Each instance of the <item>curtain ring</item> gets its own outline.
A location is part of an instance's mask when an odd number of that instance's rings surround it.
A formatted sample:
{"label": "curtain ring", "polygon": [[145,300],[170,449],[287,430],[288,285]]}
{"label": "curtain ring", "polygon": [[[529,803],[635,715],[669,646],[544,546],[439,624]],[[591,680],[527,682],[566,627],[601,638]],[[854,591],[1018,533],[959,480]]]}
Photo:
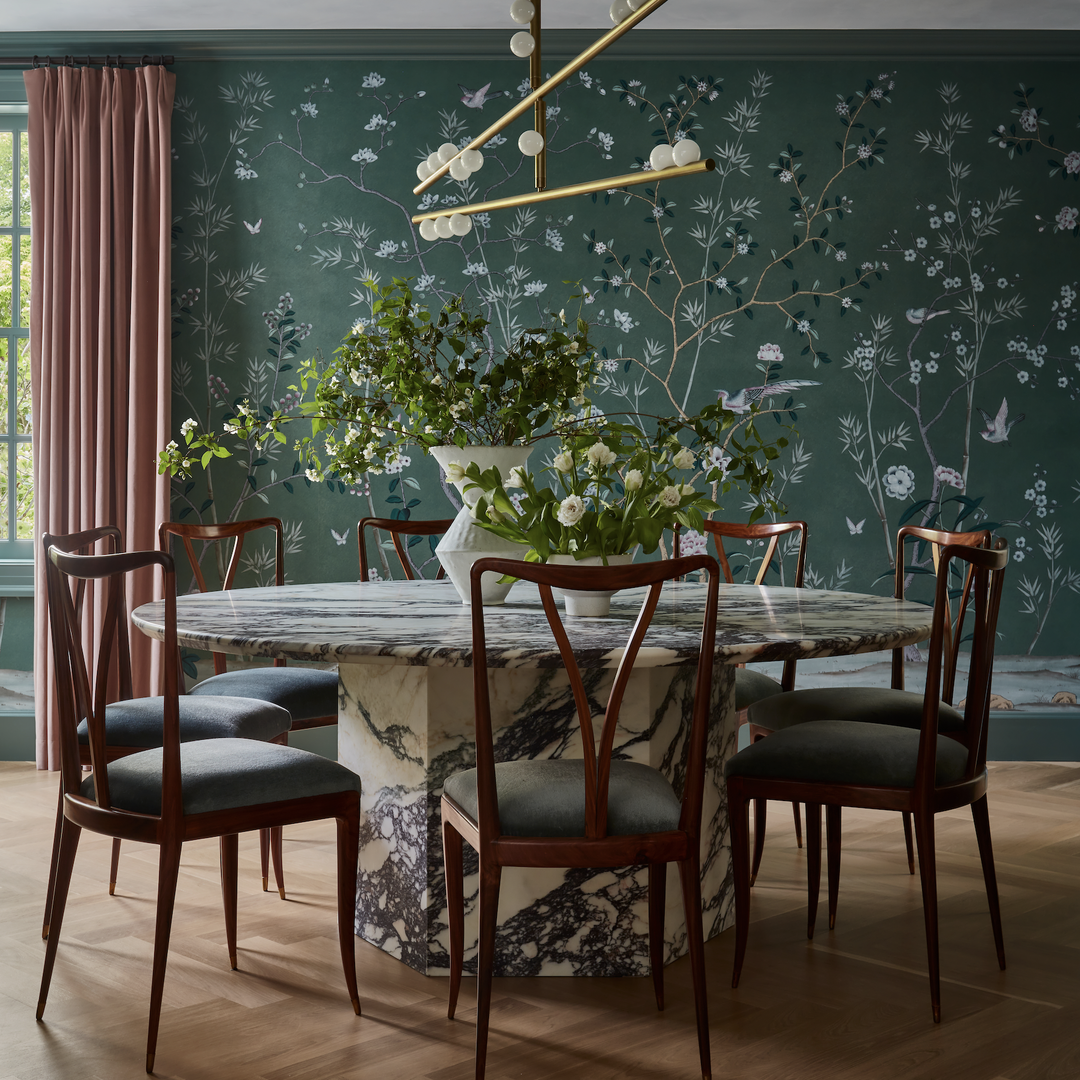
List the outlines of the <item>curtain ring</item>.
{"label": "curtain ring", "polygon": [[141,66],[147,66],[150,59],[147,54],[143,54],[141,60]]}
{"label": "curtain ring", "polygon": [[37,69],[39,66],[38,57],[36,54],[33,56],[32,65],[33,69]]}

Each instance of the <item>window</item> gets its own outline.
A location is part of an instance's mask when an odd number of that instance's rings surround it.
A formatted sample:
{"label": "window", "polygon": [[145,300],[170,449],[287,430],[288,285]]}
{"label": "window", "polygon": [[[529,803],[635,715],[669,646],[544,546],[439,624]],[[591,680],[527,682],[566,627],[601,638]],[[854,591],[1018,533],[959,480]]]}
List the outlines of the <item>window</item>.
{"label": "window", "polygon": [[29,337],[30,267],[30,206],[28,172],[28,147],[25,106],[0,106],[0,561],[33,559],[33,530],[34,526]]}

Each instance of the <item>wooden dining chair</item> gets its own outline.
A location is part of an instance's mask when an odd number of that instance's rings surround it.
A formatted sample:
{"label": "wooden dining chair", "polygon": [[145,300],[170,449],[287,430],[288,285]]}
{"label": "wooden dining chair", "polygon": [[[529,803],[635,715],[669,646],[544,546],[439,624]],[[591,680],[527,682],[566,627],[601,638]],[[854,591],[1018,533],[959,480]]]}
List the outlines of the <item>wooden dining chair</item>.
{"label": "wooden dining chair", "polygon": [[[103,718],[105,735],[104,752],[107,762],[162,745],[164,698],[160,696],[134,697],[129,643],[128,614],[122,602],[115,608],[115,623],[107,628],[115,644],[115,683],[100,680],[95,690],[101,696],[94,704]],[[268,702],[234,698],[205,696],[200,698],[180,697],[179,726],[181,741],[223,737],[273,741],[288,732],[291,720],[287,710]],[[124,551],[122,535],[117,527],[106,526],[66,535],[43,534],[42,545],[46,559],[51,548],[67,553],[92,553],[101,546],[108,555]],[[42,930],[43,939],[49,936],[63,811],[63,790],[61,786],[52,851]],[[80,763],[83,768],[91,767],[88,722],[82,717],[77,728]],[[82,623],[87,581],[78,578],[73,582],[72,607],[76,621]],[[109,883],[110,896],[116,890],[121,840],[113,841]],[[90,634],[85,625],[80,632]]]}
{"label": "wooden dining chair", "polygon": [[[794,547],[796,558],[791,587],[803,588],[808,527],[805,521],[767,522],[748,524],[706,520],[704,524],[705,537],[712,540],[726,583],[764,585],[770,570],[778,576],[781,559],[784,553],[779,550],[780,539],[786,537],[785,547]],[[780,682],[745,663],[737,666],[735,676],[735,707],[742,724],[747,722],[749,707],[758,702],[795,688],[797,660],[791,659],[784,662]],[[792,806],[794,828],[797,846],[802,847],[802,826],[799,805],[795,802]],[[755,549],[750,555],[726,549],[724,539],[753,544]],[[755,827],[763,842],[765,827],[765,801],[755,809]],[[762,542],[766,545],[751,581],[749,572],[757,555],[756,546]],[[679,556],[681,531],[677,524],[675,531],[675,555]]]}
{"label": "wooden dining chair", "polygon": [[[215,674],[192,687],[188,692],[192,696],[212,695],[268,701],[287,709],[292,719],[291,731],[337,725],[339,683],[336,671],[324,668],[287,666],[284,659],[276,658],[272,665],[228,671],[225,653],[213,652]],[[232,545],[219,586],[224,590],[232,589],[240,565],[244,540],[257,530],[270,529],[274,535],[274,584],[279,587],[285,584],[283,527],[280,519],[268,517],[224,523],[196,524],[164,522],[159,525],[159,546],[164,552],[170,549],[170,538],[177,537],[186,555],[199,591],[205,593],[209,587],[201,566],[201,554],[195,551],[194,543]],[[285,900],[281,833],[260,835],[263,891],[268,891],[269,857],[272,853],[278,895]]]}
{"label": "wooden dining chair", "polygon": [[[887,726],[919,727],[922,711],[922,695],[905,690],[904,648],[893,649],[891,687],[824,687],[804,689],[781,697],[757,701],[748,712],[751,736],[754,741],[774,731],[813,721],[855,719]],[[954,532],[904,525],[897,534],[894,598],[903,600],[910,580],[928,574],[921,562],[928,547],[934,576],[941,577],[942,553],[947,546],[989,547],[992,535],[986,530]],[[942,671],[940,724],[946,735],[962,729],[962,716],[953,706],[958,662],[975,568],[951,566],[947,589],[950,617],[944,628],[945,642]],[[755,808],[755,836],[751,883],[756,878],[763,850],[766,818],[764,805]],[[906,813],[902,814],[909,873],[915,874],[915,858],[911,817]],[[905,555],[909,545],[915,548],[910,557]]]}
{"label": "wooden dining chair", "polygon": [[[53,545],[48,551],[46,570],[60,728],[63,813],[52,912],[36,1016],[42,1018],[53,972],[78,842],[84,828],[100,834],[159,846],[159,874],[145,1071],[153,1071],[174,900],[182,845],[187,840],[219,837],[226,934],[230,966],[237,969],[237,833],[332,817],[337,820],[338,939],[346,983],[355,1013],[360,1013],[355,967],[353,928],[359,840],[360,780],[353,772],[321,756],[279,744],[227,738],[181,740],[175,577],[172,556],[158,551],[95,555],[66,554]],[[115,660],[119,614],[123,609],[126,577],[159,566],[163,574],[165,607],[163,745],[114,759],[108,754],[103,685]],[[105,620],[94,659],[81,646],[70,581],[96,581],[104,593]],[[84,779],[77,726],[86,719],[92,773]]]}
{"label": "wooden dining chair", "polygon": [[[725,765],[736,901],[736,941],[732,986],[738,986],[746,951],[750,917],[750,853],[747,812],[751,799],[799,800],[807,805],[808,937],[813,937],[820,879],[821,806],[826,806],[829,928],[835,928],[840,865],[841,808],[847,806],[907,812],[913,816],[918,846],[933,1019],[940,1022],[940,976],[935,852],[935,814],[971,805],[999,966],[1006,967],[987,804],[986,748],[996,626],[1008,554],[1007,543],[1001,539],[993,550],[970,544],[947,544],[940,550],[926,682],[916,726],[877,723],[873,714],[801,723],[777,730],[732,757]],[[954,647],[950,569],[959,568],[973,619],[967,692],[962,710],[949,710],[942,699],[949,682],[950,652]]]}
{"label": "wooden dining chair", "polygon": [[[663,932],[667,862],[677,862],[682,885],[695,1003],[702,1078],[711,1077],[701,910],[699,851],[707,736],[715,644],[719,567],[709,555],[620,567],[559,567],[501,559],[481,558],[471,569],[471,583],[476,767],[447,778],[441,802],[449,935],[450,977],[448,1016],[454,1016],[461,983],[464,943],[463,841],[478,852],[480,877],[475,1076],[484,1078],[499,895],[502,867],[614,867],[647,863],[649,887],[649,951],[657,1008],[663,1008]],[[535,582],[573,693],[583,745],[584,759],[515,760],[496,763],[488,680],[485,619],[480,578],[486,570]],[[656,768],[612,756],[621,703],[664,583],[697,570],[708,572],[708,589],[702,604],[702,631],[681,796]],[[601,590],[644,587],[648,590],[621,656],[598,734],[572,641],[556,608],[551,588]]]}
{"label": "wooden dining chair", "polygon": [[[453,519],[415,520],[403,520],[373,517],[366,517],[359,521],[357,527],[360,573],[360,581],[369,582],[372,568],[368,559],[366,545],[366,529],[374,530],[377,544],[379,531],[388,532],[406,579],[413,580],[423,577],[422,566],[414,564],[411,553],[413,548],[422,544],[424,537],[429,538],[429,550],[434,558],[434,537],[443,535],[453,523]],[[445,576],[445,569],[440,565],[435,577],[442,580]]]}

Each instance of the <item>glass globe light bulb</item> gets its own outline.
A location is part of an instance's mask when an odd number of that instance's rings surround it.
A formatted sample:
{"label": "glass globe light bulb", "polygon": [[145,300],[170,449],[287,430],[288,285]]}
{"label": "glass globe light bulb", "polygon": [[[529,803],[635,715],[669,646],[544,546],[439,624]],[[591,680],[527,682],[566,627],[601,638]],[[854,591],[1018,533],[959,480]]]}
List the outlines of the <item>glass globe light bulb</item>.
{"label": "glass globe light bulb", "polygon": [[654,147],[651,152],[649,158],[652,169],[658,171],[670,168],[674,165],[673,151],[671,146],[665,142]]}
{"label": "glass globe light bulb", "polygon": [[530,56],[533,52],[535,48],[535,42],[531,34],[526,31],[519,31],[512,36],[510,40],[510,48],[513,54],[522,58]]}
{"label": "glass globe light bulb", "polygon": [[441,164],[448,162],[458,154],[458,148],[454,143],[446,142],[439,147],[438,154]]}
{"label": "glass globe light bulb", "polygon": [[467,235],[472,229],[471,216],[458,213],[454,213],[449,218],[449,226],[453,235],[461,237]]}
{"label": "glass globe light bulb", "polygon": [[617,25],[631,14],[632,8],[627,0],[614,0],[611,4],[609,12],[612,23]]}
{"label": "glass globe light bulb", "polygon": [[513,21],[520,24],[529,24],[535,16],[535,9],[533,4],[528,0],[513,0],[510,7],[510,16]]}
{"label": "glass globe light bulb", "polygon": [[440,168],[443,163],[442,159],[437,151],[433,152],[427,157],[426,162],[429,168],[429,174]]}
{"label": "glass globe light bulb", "polygon": [[422,221],[419,226],[419,231],[422,238],[428,241],[434,241],[437,237],[437,233],[434,220],[429,218]]}
{"label": "glass globe light bulb", "polygon": [[444,215],[435,219],[435,230],[438,237],[442,239],[449,239],[453,234],[448,215]]}
{"label": "glass globe light bulb", "polygon": [[432,170],[428,164],[427,159],[424,159],[417,165],[416,174],[419,180],[422,181],[426,180],[431,174]]}
{"label": "glass globe light bulb", "polygon": [[483,154],[478,150],[473,149],[464,151],[461,155],[461,160],[471,172],[476,172],[481,168],[484,162]]}
{"label": "glass globe light bulb", "polygon": [[460,156],[451,161],[449,169],[449,174],[454,180],[463,181],[467,179],[471,172],[467,166],[462,160]]}
{"label": "glass globe light bulb", "polygon": [[699,160],[701,156],[700,144],[691,139],[687,138],[676,143],[672,149],[673,162],[677,166],[682,166],[690,164]]}
{"label": "glass globe light bulb", "polygon": [[544,147],[544,138],[540,133],[534,130],[529,130],[524,132],[519,136],[518,145],[519,149],[523,155],[533,157],[537,156]]}

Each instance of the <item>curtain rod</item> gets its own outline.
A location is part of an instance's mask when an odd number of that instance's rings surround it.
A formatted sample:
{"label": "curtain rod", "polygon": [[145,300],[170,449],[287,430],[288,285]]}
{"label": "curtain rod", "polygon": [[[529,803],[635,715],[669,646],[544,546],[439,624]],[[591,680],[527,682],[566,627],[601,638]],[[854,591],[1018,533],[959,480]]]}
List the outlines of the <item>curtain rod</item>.
{"label": "curtain rod", "polygon": [[81,55],[47,56],[36,55],[28,57],[0,57],[0,67],[14,67],[31,68],[57,66],[88,66],[117,67],[147,65],[147,64],[168,66],[174,64],[174,56],[143,54],[139,56],[99,56]]}

